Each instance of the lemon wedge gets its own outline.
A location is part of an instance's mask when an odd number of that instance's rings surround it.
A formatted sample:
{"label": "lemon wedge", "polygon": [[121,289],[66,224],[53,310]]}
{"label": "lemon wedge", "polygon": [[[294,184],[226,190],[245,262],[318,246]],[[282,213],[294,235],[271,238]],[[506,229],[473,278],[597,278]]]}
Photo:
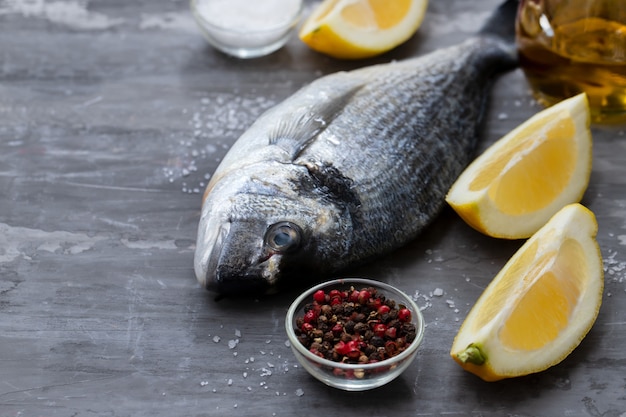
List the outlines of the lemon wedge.
{"label": "lemon wedge", "polygon": [[590,130],[590,114],[587,96],[583,93],[541,111],[496,142],[470,164],[452,186],[446,197],[446,201],[470,226],[489,236],[512,239],[527,238],[544,225],[549,218],[565,205],[580,201],[588,185],[592,162],[592,138]]}
{"label": "lemon wedge", "polygon": [[594,213],[577,203],[565,206],[554,216],[516,252],[485,290],[467,316],[455,338],[449,354],[466,370],[475,374],[487,381],[491,381],[530,374],[544,370],[562,361],[583,339],[595,321],[601,304],[604,284],[601,252],[595,238],[597,231],[597,225]]}
{"label": "lemon wedge", "polygon": [[409,39],[419,28],[426,12],[428,0],[325,0],[317,6],[305,22],[299,32],[300,39],[312,49],[336,58],[345,59],[358,59],[370,57],[389,51]]}

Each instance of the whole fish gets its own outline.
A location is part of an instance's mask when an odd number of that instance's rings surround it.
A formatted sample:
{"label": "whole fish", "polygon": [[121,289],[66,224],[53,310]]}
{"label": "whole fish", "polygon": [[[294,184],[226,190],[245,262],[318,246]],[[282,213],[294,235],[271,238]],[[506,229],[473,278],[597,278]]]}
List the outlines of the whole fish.
{"label": "whole fish", "polygon": [[311,276],[320,277],[369,261],[414,239],[442,209],[446,192],[472,158],[477,142],[478,130],[494,75],[515,66],[514,21],[518,0],[508,0],[500,6],[477,35],[460,44],[416,58],[327,75],[313,82],[262,115],[235,143],[220,163],[205,190],[194,262],[197,279],[205,288],[224,294],[273,291],[284,285],[299,283]]}

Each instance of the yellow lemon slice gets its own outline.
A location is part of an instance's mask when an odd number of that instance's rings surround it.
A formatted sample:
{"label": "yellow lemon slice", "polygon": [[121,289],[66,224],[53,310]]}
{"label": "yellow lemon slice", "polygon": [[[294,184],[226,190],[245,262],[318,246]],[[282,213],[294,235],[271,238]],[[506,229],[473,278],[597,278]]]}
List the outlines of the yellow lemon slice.
{"label": "yellow lemon slice", "polygon": [[422,22],[426,11],[428,0],[324,0],[320,5],[316,7],[300,29],[299,35],[301,40],[314,50],[341,59],[360,59],[374,56],[390,50],[409,39],[418,29]]}
{"label": "yellow lemon slice", "polygon": [[564,207],[517,251],[485,290],[467,316],[454,340],[450,354],[463,368],[487,381],[491,381],[530,374],[544,370],[562,361],[583,339],[595,321],[601,304],[604,284],[601,252],[596,241],[597,225],[594,214],[580,204],[576,203]]}
{"label": "yellow lemon slice", "polygon": [[529,237],[564,205],[580,201],[588,185],[592,162],[592,138],[590,130],[590,114],[587,96],[583,93],[559,103],[538,113],[496,142],[470,164],[449,190],[446,200],[455,211],[472,227],[489,236],[514,239]]}

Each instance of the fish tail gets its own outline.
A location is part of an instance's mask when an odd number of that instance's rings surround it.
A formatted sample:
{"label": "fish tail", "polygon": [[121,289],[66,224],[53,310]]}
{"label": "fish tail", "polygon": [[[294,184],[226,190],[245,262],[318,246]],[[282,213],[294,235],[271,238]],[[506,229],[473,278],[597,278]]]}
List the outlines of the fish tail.
{"label": "fish tail", "polygon": [[519,0],[506,0],[492,13],[478,33],[479,36],[484,37],[494,38],[498,40],[502,47],[508,54],[513,62],[517,63],[517,50],[515,40],[516,33],[515,22],[519,6]]}
{"label": "fish tail", "polygon": [[515,21],[519,6],[519,0],[506,0],[497,8],[487,20],[479,32],[481,35],[488,36],[494,36],[511,43],[515,43]]}

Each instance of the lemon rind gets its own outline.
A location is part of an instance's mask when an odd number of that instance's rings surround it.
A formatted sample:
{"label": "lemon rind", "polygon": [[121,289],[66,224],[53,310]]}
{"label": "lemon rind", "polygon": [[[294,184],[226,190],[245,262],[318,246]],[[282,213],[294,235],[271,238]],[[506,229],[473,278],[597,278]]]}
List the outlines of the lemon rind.
{"label": "lemon rind", "polygon": [[[551,218],[549,222],[527,241],[513,256],[496,276],[470,311],[456,336],[451,349],[451,356],[460,363],[458,354],[462,352],[471,344],[479,346],[488,359],[483,365],[462,364],[464,368],[488,381],[492,381],[540,372],[560,362],[574,350],[588,333],[597,318],[602,300],[604,277],[600,248],[595,238],[597,234],[597,223],[592,212],[577,202],[566,206]],[[568,321],[568,326],[556,339],[540,348],[532,351],[521,351],[508,348],[502,344],[497,336],[499,326],[515,307],[515,303],[510,303],[480,329],[474,332],[469,324],[479,313],[481,308],[489,299],[497,282],[516,262],[531,244],[539,243],[536,256],[559,247],[563,240],[573,237],[586,248],[594,248],[587,258],[588,265],[586,286]]]}
{"label": "lemon rind", "polygon": [[[544,225],[549,218],[565,205],[581,201],[590,180],[592,155],[592,139],[590,129],[590,114],[586,95],[582,93],[559,103],[538,113],[517,127],[491,146],[471,163],[452,186],[446,197],[448,204],[473,228],[492,237],[511,239],[527,238]],[[550,116],[565,110],[575,123],[576,135],[576,144],[579,161],[567,185],[551,203],[538,210],[518,216],[501,213],[488,195],[488,187],[482,190],[471,191],[469,186],[476,174],[485,163],[499,153],[530,124],[543,118],[546,124],[553,123]]]}
{"label": "lemon rind", "polygon": [[[356,50],[360,50],[364,53],[373,53],[387,51],[405,42],[413,36],[423,22],[428,4],[428,0],[413,1],[410,8],[405,17],[399,24],[391,28],[382,30],[362,30],[345,23],[341,17],[341,4],[350,4],[351,0],[343,0],[321,19],[317,19],[322,9],[316,10],[305,22],[299,33],[301,39],[316,31],[329,31],[336,37],[352,47]],[[341,52],[334,55],[340,56]]]}

